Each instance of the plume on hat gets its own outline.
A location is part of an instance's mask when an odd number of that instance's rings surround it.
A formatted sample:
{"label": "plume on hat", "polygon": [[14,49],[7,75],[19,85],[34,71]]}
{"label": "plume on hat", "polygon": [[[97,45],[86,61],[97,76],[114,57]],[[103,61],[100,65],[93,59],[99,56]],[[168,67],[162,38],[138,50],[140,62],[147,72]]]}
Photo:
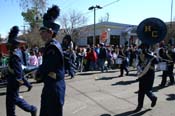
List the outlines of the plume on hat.
{"label": "plume on hat", "polygon": [[48,12],[44,14],[43,19],[43,24],[46,25],[48,25],[46,23],[50,22],[51,23],[52,22],[53,24],[56,19],[60,14],[60,8],[56,5],[54,5],[46,11]]}
{"label": "plume on hat", "polygon": [[10,31],[9,34],[8,38],[10,39],[11,38],[16,38],[19,32],[19,30],[18,26],[13,26]]}
{"label": "plume on hat", "polygon": [[12,43],[11,44],[15,42],[13,41],[16,41],[18,33],[19,33],[19,27],[17,26],[13,26],[10,31],[8,37],[8,43]]}

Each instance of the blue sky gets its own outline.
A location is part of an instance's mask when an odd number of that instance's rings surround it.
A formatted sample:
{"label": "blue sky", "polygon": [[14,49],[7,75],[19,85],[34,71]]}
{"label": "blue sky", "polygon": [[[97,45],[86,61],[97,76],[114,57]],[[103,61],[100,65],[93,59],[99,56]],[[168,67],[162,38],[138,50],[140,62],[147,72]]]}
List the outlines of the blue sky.
{"label": "blue sky", "polygon": [[[146,18],[152,17],[156,17],[161,19],[166,22],[169,22],[171,18],[171,0],[49,0],[48,7],[49,7],[53,4],[57,4],[61,9],[61,14],[68,13],[74,10],[83,14],[87,17],[88,17],[88,24],[93,24],[93,20],[94,16],[93,15],[93,11],[88,11],[88,8],[93,5],[98,5],[102,6],[103,8],[104,9],[97,10],[96,13],[96,21],[97,23],[100,18],[100,17],[104,17],[108,12],[109,14],[109,21],[113,22],[130,24],[137,25],[143,20]],[[9,31],[12,26],[17,25],[22,29],[24,28],[22,27],[25,23],[22,16],[21,15],[22,9],[19,5],[18,0],[1,0],[0,9],[0,14],[1,18],[0,23],[0,34],[3,38],[7,36]],[[173,20],[175,17],[175,2],[174,0],[173,7]]]}

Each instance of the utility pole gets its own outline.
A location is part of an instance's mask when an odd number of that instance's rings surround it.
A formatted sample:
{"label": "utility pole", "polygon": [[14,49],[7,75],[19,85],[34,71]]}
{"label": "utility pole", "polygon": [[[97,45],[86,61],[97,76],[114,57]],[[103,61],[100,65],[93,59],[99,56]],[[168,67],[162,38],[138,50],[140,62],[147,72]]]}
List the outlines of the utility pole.
{"label": "utility pole", "polygon": [[171,20],[170,24],[171,29],[172,28],[173,16],[173,0],[171,0],[171,17],[170,22]]}
{"label": "utility pole", "polygon": [[96,36],[96,26],[95,28],[96,24],[95,26],[96,22],[96,9],[102,9],[102,7],[98,5],[94,6],[92,6],[87,9],[90,10],[94,10],[94,30],[93,43],[94,47],[96,43],[95,44]]}

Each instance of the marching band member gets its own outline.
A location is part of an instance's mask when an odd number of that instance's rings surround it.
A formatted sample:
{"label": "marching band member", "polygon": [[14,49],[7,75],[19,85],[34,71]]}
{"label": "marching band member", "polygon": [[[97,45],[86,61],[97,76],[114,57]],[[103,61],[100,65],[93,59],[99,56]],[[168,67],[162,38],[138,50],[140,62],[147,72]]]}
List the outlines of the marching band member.
{"label": "marching band member", "polygon": [[157,97],[152,93],[152,89],[154,81],[155,75],[155,64],[159,63],[158,62],[158,58],[153,55],[154,54],[149,53],[149,45],[153,45],[162,41],[165,37],[167,33],[167,27],[165,23],[161,20],[157,18],[152,17],[144,20],[138,25],[137,30],[137,35],[138,37],[142,42],[141,46],[142,52],[139,57],[139,64],[141,68],[142,72],[141,73],[138,77],[139,84],[138,99],[138,105],[134,112],[137,112],[141,110],[143,106],[144,98],[145,94],[147,95],[152,102],[150,107],[154,107],[155,106],[157,101]]}
{"label": "marching band member", "polygon": [[9,34],[8,45],[9,45],[10,55],[8,66],[8,70],[7,81],[8,81],[7,86],[6,103],[7,116],[16,116],[15,113],[15,105],[16,105],[25,111],[31,113],[31,116],[36,116],[37,108],[34,106],[27,103],[24,99],[19,97],[19,87],[24,84],[26,80],[24,78],[24,73],[22,68],[23,62],[22,57],[22,53],[19,47],[19,40],[17,40],[17,35],[19,31],[19,29],[17,26],[13,26]]}
{"label": "marching band member", "polygon": [[63,114],[63,108],[65,93],[65,87],[64,72],[65,74],[64,67],[64,61],[62,48],[60,44],[55,38],[59,30],[59,26],[60,27],[58,24],[54,23],[55,19],[59,16],[60,10],[58,6],[55,5],[51,7],[53,8],[49,8],[47,12],[47,13],[44,14],[43,19],[43,24],[44,26],[40,28],[40,33],[41,37],[45,42],[45,46],[43,54],[43,62],[39,67],[38,72],[37,70],[36,77],[39,78],[39,76],[44,83],[44,86],[42,92],[41,99],[41,103],[40,116],[62,116]]}
{"label": "marching band member", "polygon": [[64,57],[64,63],[65,69],[65,73],[69,73],[67,74],[71,76],[71,78],[74,78],[75,74],[75,67],[76,69],[75,65],[76,55],[73,49],[73,45],[72,38],[70,35],[65,35],[63,38],[62,42],[62,46]]}
{"label": "marching band member", "polygon": [[120,75],[117,77],[123,77],[124,69],[126,71],[126,75],[130,74],[129,73],[128,68],[127,69],[128,65],[127,58],[125,54],[124,53],[123,48],[119,48],[118,54],[118,58],[121,58],[122,60],[121,64],[120,65]]}
{"label": "marching band member", "polygon": [[138,103],[137,108],[133,111],[136,112],[137,112],[141,110],[143,106],[144,98],[145,94],[147,95],[152,102],[151,105],[151,107],[154,107],[155,106],[157,101],[157,97],[152,93],[152,89],[154,81],[155,73],[154,67],[157,62],[158,62],[156,57],[150,54],[148,50],[148,45],[144,44],[141,45],[142,52],[139,57],[139,64],[142,70],[141,74],[137,77],[140,77],[138,78],[139,84],[138,99]]}
{"label": "marching band member", "polygon": [[158,86],[163,87],[165,87],[167,79],[168,75],[170,79],[170,85],[174,84],[174,76],[173,71],[174,67],[173,56],[174,58],[172,51],[168,50],[167,51],[163,48],[162,47],[159,51],[160,60],[166,63],[166,69],[164,70],[163,71],[161,84]]}

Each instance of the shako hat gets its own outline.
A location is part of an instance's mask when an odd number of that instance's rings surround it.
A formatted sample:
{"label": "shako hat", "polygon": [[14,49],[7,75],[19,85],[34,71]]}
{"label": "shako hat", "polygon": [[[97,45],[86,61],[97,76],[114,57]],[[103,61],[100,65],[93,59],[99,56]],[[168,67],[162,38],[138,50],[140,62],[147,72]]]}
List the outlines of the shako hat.
{"label": "shako hat", "polygon": [[44,14],[43,19],[43,26],[39,29],[42,30],[50,30],[54,32],[56,34],[57,34],[60,28],[60,25],[56,24],[55,21],[57,17],[58,17],[60,13],[60,9],[57,5],[53,5],[52,7],[48,9],[46,13]]}
{"label": "shako hat", "polygon": [[17,36],[19,32],[19,27],[17,26],[13,26],[10,31],[8,37],[8,44],[13,45],[18,45],[20,42],[20,40],[18,40]]}

